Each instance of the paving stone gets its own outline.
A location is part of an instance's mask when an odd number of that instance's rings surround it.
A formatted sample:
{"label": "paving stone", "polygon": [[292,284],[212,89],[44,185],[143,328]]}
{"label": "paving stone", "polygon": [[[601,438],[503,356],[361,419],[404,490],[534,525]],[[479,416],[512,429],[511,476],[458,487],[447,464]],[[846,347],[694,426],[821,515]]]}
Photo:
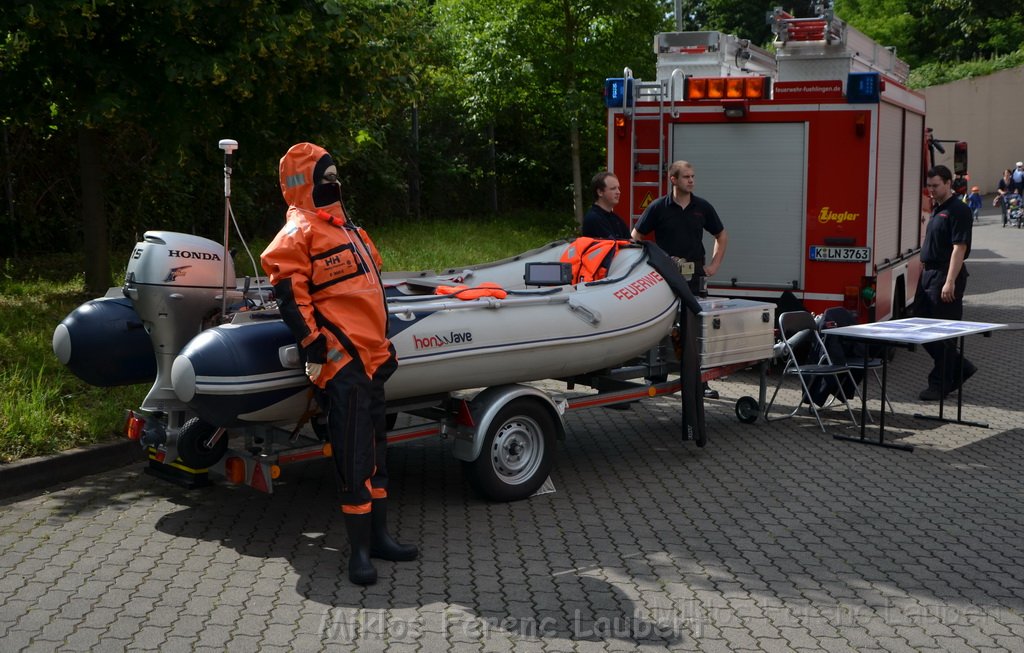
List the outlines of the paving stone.
{"label": "paving stone", "polygon": [[[899,351],[888,373],[896,416],[887,415],[887,426],[918,447],[910,454],[834,441],[803,414],[787,421],[741,425],[734,418],[731,401],[756,392],[757,374],[738,372],[714,382],[724,400],[706,404],[710,443],[701,449],[679,441],[678,397],[637,402],[628,411],[590,410],[568,415],[553,474],[557,492],[512,504],[489,504],[472,493],[446,443],[406,442],[389,449],[393,530],[424,553],[415,563],[378,562],[378,585],[359,589],[346,582],[344,565],[348,547],[328,460],[288,467],[273,496],[222,486],[186,491],[144,474],[142,463],[0,503],[0,649],[82,651],[150,650],[167,651],[726,651],[947,651],[1024,650],[1024,572],[1018,562],[1023,539],[1024,407],[1004,390],[1020,381],[1008,360],[1024,360],[1024,340],[1009,332],[968,341],[968,353],[982,371],[965,387],[965,417],[989,422],[990,429],[915,421],[911,413],[938,410],[915,399],[931,361],[921,352]],[[983,222],[976,230],[965,318],[1017,322],[1024,306],[1024,243]],[[796,403],[796,391],[780,400]]]}

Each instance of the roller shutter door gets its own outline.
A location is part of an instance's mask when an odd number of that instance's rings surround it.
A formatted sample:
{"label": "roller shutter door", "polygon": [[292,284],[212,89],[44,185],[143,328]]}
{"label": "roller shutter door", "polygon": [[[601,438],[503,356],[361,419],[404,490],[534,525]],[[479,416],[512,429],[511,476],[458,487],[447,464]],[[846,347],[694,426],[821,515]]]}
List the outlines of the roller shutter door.
{"label": "roller shutter door", "polygon": [[[672,126],[671,160],[686,160],[694,164],[696,179],[695,193],[711,202],[718,212],[729,235],[727,256],[712,282],[719,286],[735,278],[740,286],[761,285],[772,287],[790,287],[794,280],[803,289],[803,264],[805,248],[805,220],[807,163],[806,156],[807,124],[800,123],[745,124],[677,124]],[[705,233],[705,247],[709,260],[713,249],[713,239]]]}

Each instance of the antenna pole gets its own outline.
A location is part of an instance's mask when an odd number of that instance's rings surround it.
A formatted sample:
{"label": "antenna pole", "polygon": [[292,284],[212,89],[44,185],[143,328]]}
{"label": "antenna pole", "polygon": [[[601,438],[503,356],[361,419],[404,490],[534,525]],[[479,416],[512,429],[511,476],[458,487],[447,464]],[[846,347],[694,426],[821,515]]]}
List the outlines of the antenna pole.
{"label": "antenna pole", "polygon": [[[223,240],[224,252],[222,294],[222,319],[227,313],[227,293],[229,262],[229,240],[231,181],[233,152],[238,148],[238,142],[232,139],[221,139],[218,147],[224,151],[224,229]],[[234,285],[234,278],[231,283]]]}

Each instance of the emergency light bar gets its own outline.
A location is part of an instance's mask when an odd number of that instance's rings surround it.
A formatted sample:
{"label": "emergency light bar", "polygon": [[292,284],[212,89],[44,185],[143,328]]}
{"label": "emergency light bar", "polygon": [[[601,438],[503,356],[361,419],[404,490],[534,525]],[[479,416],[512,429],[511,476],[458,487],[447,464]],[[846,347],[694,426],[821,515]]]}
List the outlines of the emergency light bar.
{"label": "emergency light bar", "polygon": [[604,98],[606,108],[629,107],[633,107],[633,78],[608,78],[605,81]]}
{"label": "emergency light bar", "polygon": [[882,89],[884,86],[884,82],[878,72],[852,72],[848,74],[847,87],[847,101],[852,104],[857,103],[879,103]]}
{"label": "emergency light bar", "polygon": [[689,77],[685,78],[683,100],[759,99],[765,99],[770,97],[771,84],[769,78],[765,76],[752,76],[750,77],[721,77],[701,78]]}

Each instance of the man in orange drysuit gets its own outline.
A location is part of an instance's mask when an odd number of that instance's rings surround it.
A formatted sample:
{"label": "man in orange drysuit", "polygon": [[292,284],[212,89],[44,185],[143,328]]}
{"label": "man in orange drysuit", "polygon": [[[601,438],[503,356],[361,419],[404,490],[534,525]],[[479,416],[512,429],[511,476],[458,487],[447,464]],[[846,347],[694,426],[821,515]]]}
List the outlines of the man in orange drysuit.
{"label": "man in orange drysuit", "polygon": [[273,285],[281,316],[296,338],[310,380],[319,388],[318,397],[322,411],[327,415],[329,437],[340,488],[341,506],[350,542],[349,579],[362,586],[376,582],[377,574],[370,557],[396,561],[416,559],[416,546],[397,544],[388,533],[386,523],[388,478],[386,468],[386,422],[384,384],[397,367],[395,352],[387,336],[386,300],[380,277],[381,257],[366,232],[348,221],[342,205],[336,166],[329,152],[309,142],[293,145],[280,161],[280,185],[288,205],[285,225],[261,256],[262,267]]}

